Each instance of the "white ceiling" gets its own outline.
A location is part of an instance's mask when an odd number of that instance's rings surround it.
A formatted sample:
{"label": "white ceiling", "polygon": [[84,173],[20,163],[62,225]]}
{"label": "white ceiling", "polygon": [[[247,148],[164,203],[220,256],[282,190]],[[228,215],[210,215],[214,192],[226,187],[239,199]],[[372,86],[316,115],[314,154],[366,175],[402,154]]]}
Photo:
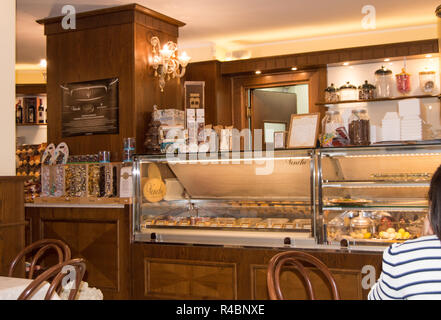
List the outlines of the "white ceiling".
{"label": "white ceiling", "polygon": [[[309,0],[199,0],[138,0],[137,3],[186,23],[180,32],[179,42],[181,47],[194,47],[213,45],[227,51],[241,49],[252,46],[277,42],[353,33],[364,32],[361,23],[363,16],[360,11],[365,4],[375,5],[377,16],[377,30],[385,30],[415,26],[432,25],[436,23],[435,9],[440,4],[439,0],[368,0]],[[74,5],[78,12],[131,3],[137,0],[17,0],[17,63],[38,63],[45,55],[45,39],[42,26],[38,25],[35,20],[50,16],[60,16],[62,6],[66,4]]]}

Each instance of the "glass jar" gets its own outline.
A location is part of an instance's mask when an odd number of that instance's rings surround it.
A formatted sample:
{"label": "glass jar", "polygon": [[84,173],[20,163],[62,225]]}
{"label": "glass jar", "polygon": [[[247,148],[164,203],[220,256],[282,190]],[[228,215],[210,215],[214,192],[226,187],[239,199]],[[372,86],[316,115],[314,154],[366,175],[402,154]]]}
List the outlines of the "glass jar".
{"label": "glass jar", "polygon": [[376,94],[378,98],[390,98],[391,96],[393,80],[392,71],[383,66],[375,72],[375,76],[376,84],[375,82],[376,90]]}
{"label": "glass jar", "polygon": [[339,97],[341,101],[347,101],[354,100],[358,100],[358,92],[357,87],[351,84],[349,83],[351,82],[346,82],[346,84],[340,87],[339,90]]}
{"label": "glass jar", "polygon": [[434,71],[423,71],[419,73],[419,80],[421,91],[425,94],[432,94],[435,88],[436,78],[436,72]]}
{"label": "glass jar", "polygon": [[338,216],[328,222],[327,229],[327,234],[328,240],[332,241],[333,240],[340,240],[345,233],[345,222],[342,216]]}
{"label": "glass jar", "polygon": [[353,145],[363,146],[370,145],[370,120],[366,110],[364,109],[360,109],[356,110],[353,110],[351,115],[349,119],[349,135],[350,143]]}
{"label": "glass jar", "polygon": [[326,114],[322,121],[322,147],[333,147],[333,139],[337,137],[338,135],[337,129],[344,127],[344,125],[339,111],[335,110],[328,110]]}
{"label": "glass jar", "polygon": [[400,93],[404,95],[408,94],[411,90],[411,85],[410,74],[407,73],[404,68],[403,68],[401,73],[397,74],[396,75],[397,89]]}
{"label": "glass jar", "polygon": [[372,220],[368,217],[362,212],[361,212],[358,217],[352,219],[351,221],[350,228],[351,226],[350,232],[350,236],[355,239],[371,239],[373,232],[373,224]]}
{"label": "glass jar", "polygon": [[368,83],[367,79],[363,85],[359,87],[359,99],[362,100],[371,100],[375,98],[375,93],[376,87],[373,85]]}
{"label": "glass jar", "polygon": [[338,90],[334,85],[333,83],[330,84],[332,85],[325,89],[325,102],[332,103],[338,102],[339,100],[338,94]]}

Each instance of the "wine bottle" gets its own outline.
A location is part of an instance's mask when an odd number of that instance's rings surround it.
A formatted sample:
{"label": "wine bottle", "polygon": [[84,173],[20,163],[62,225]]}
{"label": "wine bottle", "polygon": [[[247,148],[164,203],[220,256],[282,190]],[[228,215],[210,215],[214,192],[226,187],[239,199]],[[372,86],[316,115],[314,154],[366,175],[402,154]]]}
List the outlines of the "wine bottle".
{"label": "wine bottle", "polygon": [[28,123],[35,123],[36,113],[35,106],[34,104],[30,104],[28,107]]}
{"label": "wine bottle", "polygon": [[45,123],[45,109],[42,102],[42,99],[39,99],[38,114],[38,123],[42,124]]}
{"label": "wine bottle", "polygon": [[20,99],[16,106],[16,123],[20,123],[19,124],[23,123],[23,108],[21,104],[21,100]]}

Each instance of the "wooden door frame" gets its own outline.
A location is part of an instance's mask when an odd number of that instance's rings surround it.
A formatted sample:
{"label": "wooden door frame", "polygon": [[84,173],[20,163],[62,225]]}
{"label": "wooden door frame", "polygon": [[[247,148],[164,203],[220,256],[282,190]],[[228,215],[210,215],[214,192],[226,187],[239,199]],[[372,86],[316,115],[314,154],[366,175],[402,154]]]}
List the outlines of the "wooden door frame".
{"label": "wooden door frame", "polygon": [[247,118],[248,96],[248,90],[266,87],[271,87],[288,86],[300,84],[309,84],[309,113],[319,112],[322,118],[325,110],[315,104],[322,100],[321,98],[327,85],[327,68],[316,68],[318,69],[303,70],[294,72],[272,73],[260,75],[244,76],[234,77],[232,80],[233,83],[232,88],[232,119],[234,128],[241,130],[248,127]]}

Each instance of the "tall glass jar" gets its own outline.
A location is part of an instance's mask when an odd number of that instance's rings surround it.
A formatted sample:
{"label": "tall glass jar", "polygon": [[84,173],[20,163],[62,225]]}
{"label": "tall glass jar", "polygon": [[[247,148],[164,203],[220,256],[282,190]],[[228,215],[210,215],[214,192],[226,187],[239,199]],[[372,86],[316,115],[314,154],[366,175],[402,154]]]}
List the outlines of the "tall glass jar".
{"label": "tall glass jar", "polygon": [[403,68],[401,73],[397,74],[396,73],[397,89],[401,94],[405,95],[408,94],[411,90],[411,82],[410,77],[411,75],[404,70],[406,69]]}
{"label": "tall glass jar", "polygon": [[363,146],[370,145],[370,120],[366,109],[357,109],[357,110],[353,110],[351,115],[349,119],[349,138],[352,145],[356,145]]}
{"label": "tall glass jar", "polygon": [[337,129],[343,127],[344,125],[339,111],[335,110],[328,110],[326,114],[322,121],[322,147],[333,147],[333,139],[338,136]]}
{"label": "tall glass jar", "polygon": [[390,98],[392,95],[393,78],[392,71],[383,66],[375,72],[375,74],[376,84],[375,82],[377,97],[380,98]]}
{"label": "tall glass jar", "polygon": [[419,79],[420,87],[423,93],[426,94],[432,94],[435,88],[436,78],[436,72],[434,71],[423,71],[419,73]]}

